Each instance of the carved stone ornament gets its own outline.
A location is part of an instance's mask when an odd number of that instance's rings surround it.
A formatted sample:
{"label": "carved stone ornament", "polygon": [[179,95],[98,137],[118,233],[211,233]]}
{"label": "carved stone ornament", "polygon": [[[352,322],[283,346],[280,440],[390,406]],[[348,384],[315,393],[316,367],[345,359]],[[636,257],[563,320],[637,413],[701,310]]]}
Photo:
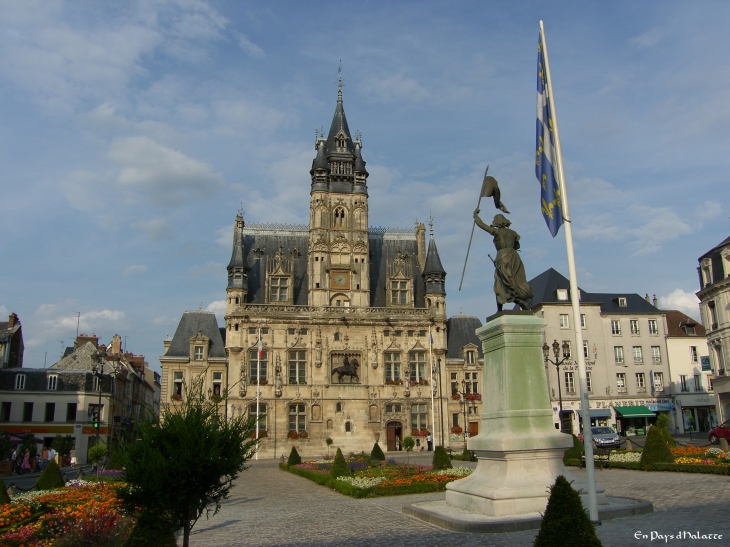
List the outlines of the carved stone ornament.
{"label": "carved stone ornament", "polygon": [[371,357],[371,365],[373,369],[377,369],[378,365],[377,352],[377,338],[374,328],[372,334]]}
{"label": "carved stone ornament", "polygon": [[318,327],[317,332],[317,336],[315,344],[315,366],[319,368],[322,366],[322,344],[321,331]]}
{"label": "carved stone ornament", "polygon": [[275,375],[275,397],[281,397],[282,393],[282,387],[281,362],[280,356],[277,352],[276,358]]}
{"label": "carved stone ornament", "polygon": [[246,368],[244,363],[242,362],[239,380],[239,396],[243,398],[246,396],[247,390],[247,381]]}

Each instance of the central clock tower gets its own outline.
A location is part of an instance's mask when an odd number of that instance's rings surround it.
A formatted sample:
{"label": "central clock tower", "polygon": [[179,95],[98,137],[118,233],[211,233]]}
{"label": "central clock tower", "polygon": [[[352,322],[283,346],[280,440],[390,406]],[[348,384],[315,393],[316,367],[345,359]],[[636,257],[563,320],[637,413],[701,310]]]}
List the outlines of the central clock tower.
{"label": "central clock tower", "polygon": [[310,222],[308,264],[308,302],[310,306],[366,307],[370,305],[370,264],[368,230],[368,204],[367,181],[368,173],[361,155],[362,141],[358,133],[354,141],[350,133],[343,106],[342,95],[342,81],[340,80],[336,107],[328,136],[317,133],[315,143],[316,156],[312,164],[311,175]]}

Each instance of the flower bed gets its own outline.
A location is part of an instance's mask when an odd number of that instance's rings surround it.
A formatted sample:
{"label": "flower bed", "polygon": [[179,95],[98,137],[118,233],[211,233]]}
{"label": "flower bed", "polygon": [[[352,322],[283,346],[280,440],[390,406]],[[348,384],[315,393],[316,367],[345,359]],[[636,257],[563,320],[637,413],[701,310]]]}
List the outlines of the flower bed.
{"label": "flower bed", "polygon": [[33,491],[24,493],[14,498],[11,503],[0,507],[0,547],[61,547],[73,545],[92,545],[105,546],[119,543],[130,534],[134,519],[123,514],[115,489],[103,484],[94,484],[83,481],[74,481],[71,486],[50,491]]}
{"label": "flower bed", "polygon": [[448,483],[469,475],[473,471],[465,467],[434,471],[430,465],[421,465],[398,463],[391,459],[383,462],[361,457],[346,458],[350,474],[333,479],[328,475],[331,462],[322,460],[312,460],[290,467],[281,463],[280,468],[336,490],[344,494],[357,498],[397,495],[443,491]]}

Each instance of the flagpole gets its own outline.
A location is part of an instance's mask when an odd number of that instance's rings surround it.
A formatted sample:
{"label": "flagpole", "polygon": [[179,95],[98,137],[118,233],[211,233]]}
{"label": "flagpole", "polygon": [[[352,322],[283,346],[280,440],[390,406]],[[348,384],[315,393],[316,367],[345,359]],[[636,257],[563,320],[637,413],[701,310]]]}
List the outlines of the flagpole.
{"label": "flagpole", "polygon": [[[257,377],[256,388],[256,439],[259,440],[259,414],[260,410],[259,406],[260,384],[260,361],[262,344],[261,343],[261,329],[259,326],[258,331],[257,361],[256,373]],[[255,455],[255,459],[258,460],[258,447]]]}
{"label": "flagpole", "polygon": [[[475,228],[476,224],[476,219],[474,219],[470,239],[466,255],[465,262],[463,269],[459,287],[459,291],[461,290],[462,286],[469,254]],[[482,185],[478,202],[477,209],[481,208],[480,207],[481,200],[483,196],[487,173],[488,173],[489,165],[487,165],[485,172],[485,180]]]}
{"label": "flagpole", "polygon": [[435,386],[434,381],[434,375],[433,350],[432,352],[433,345],[433,341],[431,333],[431,327],[429,324],[429,360],[431,372],[431,381],[430,385],[431,397],[431,403],[432,425],[433,434],[431,435],[432,439],[432,446],[433,444],[433,438],[435,438],[435,418],[434,395],[434,390]]}
{"label": "flagpole", "polygon": [[583,351],[583,339],[578,287],[573,244],[571,220],[569,212],[567,192],[565,182],[556,108],[555,108],[548,54],[543,23],[541,19],[540,24],[540,36],[544,57],[548,96],[552,118],[558,183],[560,190],[561,208],[564,224],[570,283],[570,294],[573,316],[573,323],[575,331],[575,351],[578,356],[578,366],[584,441],[584,447],[588,488],[589,513],[590,521],[599,522],[598,515],[592,438],[585,358]]}

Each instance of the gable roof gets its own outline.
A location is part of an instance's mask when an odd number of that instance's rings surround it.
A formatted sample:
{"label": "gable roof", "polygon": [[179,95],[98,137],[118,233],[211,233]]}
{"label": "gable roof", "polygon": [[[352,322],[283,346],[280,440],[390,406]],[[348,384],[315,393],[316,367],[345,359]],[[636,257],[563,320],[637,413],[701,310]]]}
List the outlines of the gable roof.
{"label": "gable roof", "polygon": [[[75,350],[65,356],[57,362],[48,368],[53,369],[83,371],[91,371],[96,363],[92,356],[98,349],[92,342],[87,342]],[[114,372],[114,367],[109,363],[104,360],[101,371],[105,374],[109,374]]]}
{"label": "gable roof", "polygon": [[[706,337],[706,332],[704,326],[684,313],[678,310],[664,310],[666,315],[668,334],[669,337],[685,337],[689,338]],[[684,327],[693,327],[695,334],[693,335],[687,333]]]}

